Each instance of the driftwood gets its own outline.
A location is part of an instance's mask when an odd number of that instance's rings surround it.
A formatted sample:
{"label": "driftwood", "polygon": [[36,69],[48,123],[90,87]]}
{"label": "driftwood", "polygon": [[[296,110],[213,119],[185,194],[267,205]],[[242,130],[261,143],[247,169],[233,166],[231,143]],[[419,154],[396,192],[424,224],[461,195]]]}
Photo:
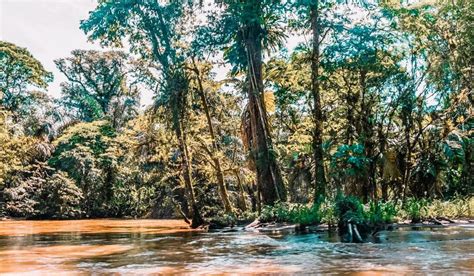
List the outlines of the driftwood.
{"label": "driftwood", "polygon": [[437,225],[443,225],[443,223],[435,218],[431,218],[426,221],[431,222]]}
{"label": "driftwood", "polygon": [[260,226],[261,226],[262,223],[257,219],[256,218],[253,222],[246,226],[245,225],[245,229],[251,229],[256,228]]}
{"label": "driftwood", "polygon": [[439,220],[448,221],[450,223],[456,223],[456,222],[448,218],[439,216],[436,218]]}

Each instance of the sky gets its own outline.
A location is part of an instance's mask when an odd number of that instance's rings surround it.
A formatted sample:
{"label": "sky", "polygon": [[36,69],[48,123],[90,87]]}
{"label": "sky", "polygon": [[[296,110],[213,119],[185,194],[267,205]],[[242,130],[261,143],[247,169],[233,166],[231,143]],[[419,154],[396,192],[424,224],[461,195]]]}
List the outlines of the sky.
{"label": "sky", "polygon": [[[54,81],[48,86],[48,92],[52,97],[60,97],[60,83],[66,80],[58,70],[57,70],[53,60],[69,56],[71,51],[75,49],[98,50],[102,48],[96,43],[89,42],[83,31],[79,29],[80,20],[88,18],[88,13],[94,9],[96,5],[96,0],[0,0],[0,40],[7,41],[28,49],[32,54],[36,58],[41,62],[46,69],[54,74]],[[142,95],[142,104],[147,104],[151,102],[152,95]]]}
{"label": "sky", "polygon": [[54,81],[48,86],[48,92],[52,97],[60,97],[60,85],[65,79],[57,69],[53,61],[56,59],[69,56],[71,51],[75,49],[100,49],[100,45],[88,42],[87,37],[79,28],[80,20],[88,18],[88,12],[95,8],[96,4],[96,0],[0,0],[0,40],[7,41],[28,49],[32,54],[36,58],[41,62],[46,69],[54,74]]}

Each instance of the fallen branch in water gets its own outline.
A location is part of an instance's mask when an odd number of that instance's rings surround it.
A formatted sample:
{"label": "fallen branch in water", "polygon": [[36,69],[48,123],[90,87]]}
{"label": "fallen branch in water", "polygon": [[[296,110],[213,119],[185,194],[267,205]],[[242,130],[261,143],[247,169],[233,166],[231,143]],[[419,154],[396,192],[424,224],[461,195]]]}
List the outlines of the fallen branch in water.
{"label": "fallen branch in water", "polygon": [[251,223],[248,225],[244,227],[246,228],[256,228],[260,226],[261,224],[261,223],[258,218],[256,219]]}
{"label": "fallen branch in water", "polygon": [[443,223],[435,218],[431,218],[426,221],[431,222],[437,225],[443,225]]}
{"label": "fallen branch in water", "polygon": [[456,223],[456,222],[448,218],[439,216],[436,218],[439,220],[449,221],[447,222],[451,223]]}

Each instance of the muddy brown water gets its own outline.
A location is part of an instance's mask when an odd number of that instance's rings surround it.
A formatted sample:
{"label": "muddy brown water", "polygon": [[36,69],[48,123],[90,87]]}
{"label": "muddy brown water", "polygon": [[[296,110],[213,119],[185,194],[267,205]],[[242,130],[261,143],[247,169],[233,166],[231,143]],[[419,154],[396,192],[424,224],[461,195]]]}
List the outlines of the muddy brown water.
{"label": "muddy brown water", "polygon": [[184,222],[175,220],[80,220],[76,221],[0,221],[0,274],[86,275],[93,274],[170,274],[234,275],[251,274],[340,274],[365,275],[405,274],[474,275],[474,225],[459,225],[443,228],[417,228],[405,227],[392,231],[379,232],[373,242],[362,244],[341,244],[337,235],[326,232],[299,233],[263,233],[248,231],[230,231],[208,232],[190,231]]}

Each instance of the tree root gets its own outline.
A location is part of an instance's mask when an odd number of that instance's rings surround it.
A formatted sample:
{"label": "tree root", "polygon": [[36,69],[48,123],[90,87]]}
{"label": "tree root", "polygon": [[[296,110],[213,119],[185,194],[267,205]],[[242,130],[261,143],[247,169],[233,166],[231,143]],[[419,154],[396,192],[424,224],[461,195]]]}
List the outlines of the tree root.
{"label": "tree root", "polygon": [[348,223],[348,229],[349,239],[349,243],[352,243],[353,241],[353,234],[352,227],[351,223]]}
{"label": "tree root", "polygon": [[191,226],[191,228],[195,229],[206,224],[204,220],[201,216],[199,212],[199,210],[197,206],[195,205],[192,206],[193,210],[193,216]]}
{"label": "tree root", "polygon": [[359,232],[356,224],[355,224],[351,227],[353,227],[353,231],[355,234],[355,238],[356,236],[357,242],[358,242],[362,243],[363,241],[363,240]]}
{"label": "tree root", "polygon": [[347,232],[348,238],[346,242],[353,243],[353,242],[358,243],[363,243],[364,241],[357,227],[357,225],[350,222],[348,222],[347,225]]}
{"label": "tree root", "polygon": [[191,222],[187,217],[182,210],[181,206],[176,202],[174,201],[176,200],[172,199],[172,202],[175,206],[176,210],[183,218],[185,222],[189,225],[191,225]]}

